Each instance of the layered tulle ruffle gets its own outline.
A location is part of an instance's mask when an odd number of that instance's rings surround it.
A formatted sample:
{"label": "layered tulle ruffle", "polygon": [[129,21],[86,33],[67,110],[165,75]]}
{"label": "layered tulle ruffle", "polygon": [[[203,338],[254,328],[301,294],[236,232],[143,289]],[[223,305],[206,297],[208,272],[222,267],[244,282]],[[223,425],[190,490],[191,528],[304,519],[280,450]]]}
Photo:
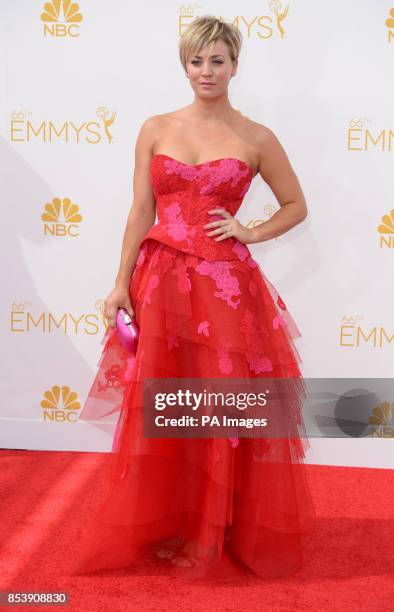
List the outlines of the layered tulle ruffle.
{"label": "layered tulle ruffle", "polygon": [[[104,348],[98,366],[97,374],[80,417],[86,420],[99,420],[110,414],[117,414],[118,419],[108,471],[108,494],[104,505],[93,520],[81,544],[78,563],[78,572],[134,566],[137,561],[150,561],[162,547],[194,561],[192,567],[180,568],[168,559],[161,561],[168,570],[192,577],[220,573],[227,558],[242,563],[261,577],[282,575],[302,568],[304,535],[310,532],[314,511],[303,464],[307,442],[301,415],[305,391],[299,366],[301,360],[294,343],[300,332],[280,296],[251,256],[242,261],[210,261],[176,250],[153,239],[143,243],[131,281],[130,294],[140,332],[137,354],[133,359],[120,344],[115,330],[108,329],[103,339]],[[146,378],[242,378],[286,378],[286,396],[279,413],[286,421],[286,436],[271,439],[185,438],[146,438],[143,432],[143,383]]]}

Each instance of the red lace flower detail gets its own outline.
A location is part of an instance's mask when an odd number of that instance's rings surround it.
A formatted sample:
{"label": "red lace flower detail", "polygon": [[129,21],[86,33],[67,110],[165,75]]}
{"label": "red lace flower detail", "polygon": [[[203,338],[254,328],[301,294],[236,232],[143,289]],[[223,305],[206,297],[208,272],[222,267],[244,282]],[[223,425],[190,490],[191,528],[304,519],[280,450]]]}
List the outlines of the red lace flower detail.
{"label": "red lace flower detail", "polygon": [[120,365],[116,364],[104,371],[104,374],[106,381],[103,383],[98,382],[98,390],[101,391],[107,390],[109,388],[120,388],[126,385],[123,380],[122,373],[122,369]]}

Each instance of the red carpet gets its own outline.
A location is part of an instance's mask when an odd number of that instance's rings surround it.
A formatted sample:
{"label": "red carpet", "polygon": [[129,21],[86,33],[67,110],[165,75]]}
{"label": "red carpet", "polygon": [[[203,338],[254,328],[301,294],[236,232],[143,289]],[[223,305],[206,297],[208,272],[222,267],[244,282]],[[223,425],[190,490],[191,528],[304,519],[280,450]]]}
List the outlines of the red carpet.
{"label": "red carpet", "polygon": [[[187,611],[233,611],[260,610],[288,612],[295,610],[342,611],[386,611],[394,609],[394,473],[388,470],[339,467],[307,466],[308,476],[318,515],[317,536],[309,547],[307,565],[302,573],[293,578],[263,582],[242,574],[236,584],[186,585],[163,575],[162,565],[146,568],[133,574],[131,569],[71,578],[67,575],[84,523],[100,501],[102,490],[97,484],[106,458],[105,454],[43,451],[0,450],[0,490],[1,494],[0,519],[0,591],[68,592],[69,602],[66,607],[45,606],[47,610],[63,609],[87,612],[118,610]],[[40,606],[23,606],[23,610],[44,609]]]}

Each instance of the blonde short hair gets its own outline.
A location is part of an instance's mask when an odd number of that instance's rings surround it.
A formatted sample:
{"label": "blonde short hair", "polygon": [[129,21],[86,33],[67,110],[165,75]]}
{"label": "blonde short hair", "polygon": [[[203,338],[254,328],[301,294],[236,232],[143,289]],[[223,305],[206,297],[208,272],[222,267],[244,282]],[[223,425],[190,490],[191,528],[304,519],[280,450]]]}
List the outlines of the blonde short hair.
{"label": "blonde short hair", "polygon": [[188,59],[192,54],[197,53],[206,46],[214,43],[220,39],[227,45],[232,62],[238,60],[239,55],[242,43],[242,36],[240,31],[235,25],[224,22],[214,16],[206,15],[196,18],[186,29],[182,34],[179,41],[179,50],[180,60],[185,71]]}

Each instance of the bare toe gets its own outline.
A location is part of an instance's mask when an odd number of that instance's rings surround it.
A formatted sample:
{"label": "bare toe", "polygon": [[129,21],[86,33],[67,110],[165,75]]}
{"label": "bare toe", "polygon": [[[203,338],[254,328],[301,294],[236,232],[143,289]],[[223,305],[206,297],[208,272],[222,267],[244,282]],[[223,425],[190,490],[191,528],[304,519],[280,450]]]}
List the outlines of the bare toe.
{"label": "bare toe", "polygon": [[192,567],[198,563],[197,559],[188,555],[184,553],[180,554],[176,554],[171,560],[171,563],[179,567]]}
{"label": "bare toe", "polygon": [[157,550],[156,554],[159,558],[166,559],[172,559],[176,553],[176,549],[184,544],[184,540],[181,538],[173,538],[166,541],[162,547]]}
{"label": "bare toe", "polygon": [[157,557],[164,559],[172,559],[175,555],[176,554],[175,551],[170,549],[166,548],[163,547],[156,552]]}

